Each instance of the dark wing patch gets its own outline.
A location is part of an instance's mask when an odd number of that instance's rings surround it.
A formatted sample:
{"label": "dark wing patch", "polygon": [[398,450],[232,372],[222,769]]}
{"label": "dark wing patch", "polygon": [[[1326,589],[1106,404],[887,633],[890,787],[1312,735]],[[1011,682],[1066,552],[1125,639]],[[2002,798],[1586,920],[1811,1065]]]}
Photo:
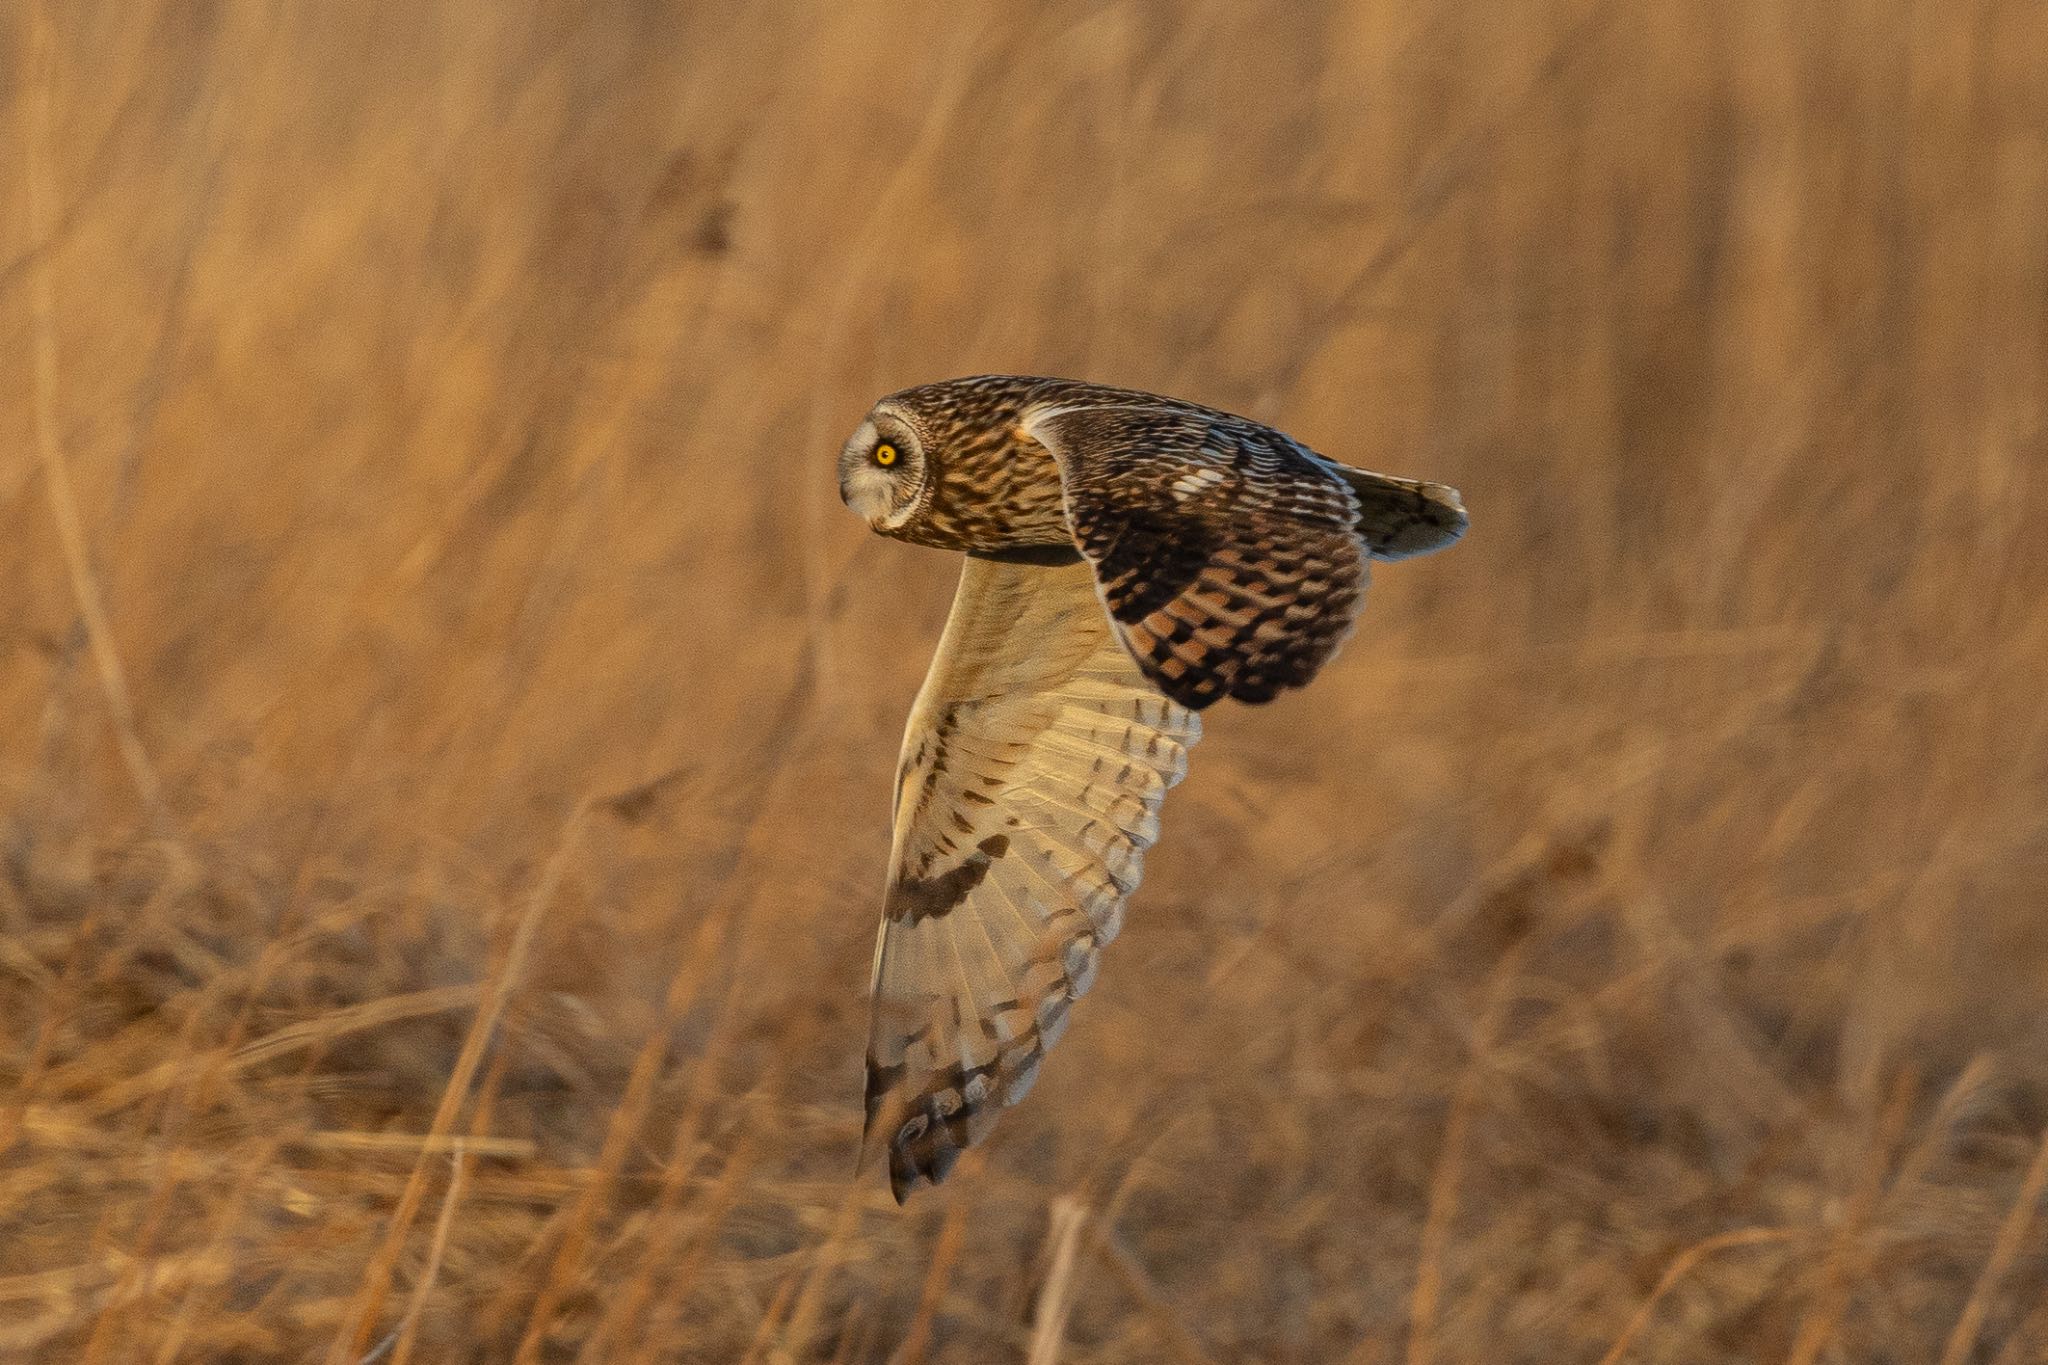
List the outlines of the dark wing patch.
{"label": "dark wing patch", "polygon": [[1177,405],[1091,404],[1048,407],[1026,415],[1025,429],[1051,449],[1061,468],[1069,519],[1082,554],[1094,565],[1104,601],[1127,647],[1149,678],[1175,700],[1198,710],[1226,696],[1257,703],[1310,680],[1350,633],[1366,585],[1367,570],[1356,496],[1330,465],[1276,430],[1227,414]]}
{"label": "dark wing patch", "polygon": [[[907,920],[914,924],[925,918],[945,915],[962,902],[985,878],[992,862],[1007,853],[1009,842],[1007,835],[997,834],[980,840],[971,854],[947,872],[933,877],[904,877],[891,886],[885,902],[885,917],[890,920]],[[961,794],[988,804],[993,802],[970,790]],[[963,814],[955,818],[970,831],[973,827]]]}

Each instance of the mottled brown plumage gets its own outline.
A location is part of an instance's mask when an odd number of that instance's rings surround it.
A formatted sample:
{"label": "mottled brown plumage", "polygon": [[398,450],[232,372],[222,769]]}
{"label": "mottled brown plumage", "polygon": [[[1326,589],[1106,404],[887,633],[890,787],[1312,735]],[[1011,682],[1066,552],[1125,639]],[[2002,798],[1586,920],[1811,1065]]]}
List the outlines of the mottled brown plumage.
{"label": "mottled brown plumage", "polygon": [[969,554],[947,629],[907,726],[897,780],[894,841],[874,970],[864,1143],[886,1139],[894,1194],[943,1179],[960,1153],[1023,1095],[1118,927],[1158,827],[1158,808],[1200,732],[1199,710],[1225,697],[1257,703],[1310,681],[1349,635],[1366,585],[1368,560],[1423,554],[1456,541],[1467,522],[1454,489],[1342,467],[1264,424],[1179,400],[1066,380],[988,375],[908,389],[880,400],[840,455],[841,496],[882,535]]}

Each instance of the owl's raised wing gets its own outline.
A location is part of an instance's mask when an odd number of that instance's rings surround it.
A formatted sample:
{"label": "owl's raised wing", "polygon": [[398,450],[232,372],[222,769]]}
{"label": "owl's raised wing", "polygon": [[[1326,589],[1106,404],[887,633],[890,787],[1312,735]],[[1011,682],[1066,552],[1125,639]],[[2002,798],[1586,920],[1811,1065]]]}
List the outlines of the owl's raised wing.
{"label": "owl's raised wing", "polygon": [[1350,634],[1367,581],[1367,556],[1401,557],[1448,545],[1464,530],[1464,513],[1452,489],[1337,467],[1272,428],[1227,414],[1177,403],[1061,401],[1057,397],[1024,415],[1024,430],[1051,450],[1060,467],[1068,516],[1079,548],[1096,569],[1104,603],[1134,658],[1155,683],[1176,700],[1197,710],[1225,696],[1257,703],[1308,682]]}
{"label": "owl's raised wing", "polygon": [[1111,632],[1088,564],[1019,564],[969,557],[941,644],[908,722],[897,780],[891,869],[873,970],[862,1161],[877,1137],[887,1139],[892,1190],[900,1202],[917,1183],[942,1181],[963,1149],[987,1132],[1001,1108],[1022,1098],[1076,1001],[1093,981],[1099,951],[1119,930],[1125,901],[1140,880],[1142,855],[1155,839],[1163,794],[1182,777],[1200,719],[1153,688]]}

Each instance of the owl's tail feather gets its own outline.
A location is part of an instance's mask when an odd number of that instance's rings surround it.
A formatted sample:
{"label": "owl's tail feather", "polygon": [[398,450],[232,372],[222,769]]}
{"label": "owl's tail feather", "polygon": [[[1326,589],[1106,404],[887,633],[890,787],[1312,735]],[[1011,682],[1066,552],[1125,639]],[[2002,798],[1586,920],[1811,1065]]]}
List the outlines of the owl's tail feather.
{"label": "owl's tail feather", "polygon": [[1443,484],[1405,479],[1341,465],[1334,467],[1357,496],[1360,506],[1357,528],[1373,558],[1391,560],[1435,552],[1459,540],[1470,523],[1457,490]]}

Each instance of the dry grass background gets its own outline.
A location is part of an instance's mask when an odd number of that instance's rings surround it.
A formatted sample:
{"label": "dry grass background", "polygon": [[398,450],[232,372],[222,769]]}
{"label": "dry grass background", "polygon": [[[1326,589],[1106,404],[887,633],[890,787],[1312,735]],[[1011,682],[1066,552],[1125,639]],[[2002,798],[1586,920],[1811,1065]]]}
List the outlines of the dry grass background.
{"label": "dry grass background", "polygon": [[[1380,0],[1311,4],[205,4],[17,0],[0,13],[0,872],[0,1356],[113,1361],[1981,1361],[2048,1360],[2048,705],[2048,8],[2018,0]],[[1033,1095],[949,1185],[896,1210],[877,1176],[850,1185],[868,962],[897,732],[950,598],[954,561],[874,539],[836,504],[830,459],[871,397],[908,382],[993,368],[1086,375],[1247,410],[1351,462],[1460,484],[1476,530],[1450,555],[1381,572],[1361,635],[1314,689],[1265,709],[1216,712],[1121,941]]]}

